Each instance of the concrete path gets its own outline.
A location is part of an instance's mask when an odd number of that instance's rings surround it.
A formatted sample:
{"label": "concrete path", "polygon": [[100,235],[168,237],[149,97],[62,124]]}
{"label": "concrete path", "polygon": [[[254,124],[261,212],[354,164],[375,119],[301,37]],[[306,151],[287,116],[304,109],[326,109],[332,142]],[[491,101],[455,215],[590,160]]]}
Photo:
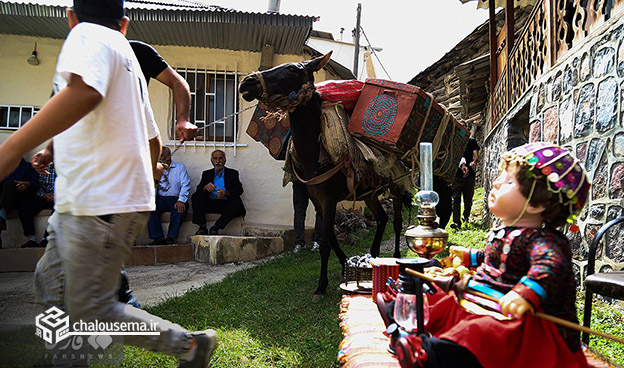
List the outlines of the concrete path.
{"label": "concrete path", "polygon": [[[232,263],[212,266],[193,261],[168,264],[145,266],[130,266],[126,267],[133,293],[142,306],[155,305],[170,297],[181,295],[192,288],[198,288],[207,283],[213,283],[221,281],[226,275],[272,259],[272,256],[252,262]],[[35,303],[33,287],[33,272],[10,272],[8,273],[0,273],[0,331],[16,324],[34,324],[35,316],[43,311],[42,307]],[[394,236],[380,244],[382,252],[391,252],[394,246]],[[405,240],[401,239],[403,249],[405,246]]]}
{"label": "concrete path", "polygon": [[[251,267],[268,259],[264,259],[254,262],[234,263],[211,266],[192,261],[170,264],[147,266],[131,266],[126,268],[134,295],[142,306],[157,304],[168,298],[181,295],[192,288],[198,288],[204,285],[221,281],[228,274]],[[0,330],[17,324],[34,324],[35,316],[44,310],[34,302],[33,277],[33,272],[13,272],[9,273],[0,273]]]}

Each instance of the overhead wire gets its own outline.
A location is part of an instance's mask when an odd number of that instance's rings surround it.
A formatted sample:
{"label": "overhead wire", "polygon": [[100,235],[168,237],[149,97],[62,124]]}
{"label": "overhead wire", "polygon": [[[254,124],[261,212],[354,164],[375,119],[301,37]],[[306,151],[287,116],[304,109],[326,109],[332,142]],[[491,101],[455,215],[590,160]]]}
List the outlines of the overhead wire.
{"label": "overhead wire", "polygon": [[365,32],[362,26],[360,26],[360,29],[368,44],[368,46],[371,49],[372,53],[378,61],[383,70],[387,76],[389,80],[392,80],[391,76],[390,76],[380,59],[377,54],[377,51],[373,49],[372,45]]}

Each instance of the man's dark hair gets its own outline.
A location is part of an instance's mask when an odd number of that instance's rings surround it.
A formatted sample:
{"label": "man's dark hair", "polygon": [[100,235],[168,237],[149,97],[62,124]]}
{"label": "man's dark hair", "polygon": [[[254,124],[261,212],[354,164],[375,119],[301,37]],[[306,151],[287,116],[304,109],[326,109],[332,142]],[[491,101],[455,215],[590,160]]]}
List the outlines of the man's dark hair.
{"label": "man's dark hair", "polygon": [[77,17],[79,22],[84,22],[93,23],[119,30],[121,29],[121,21],[124,16],[124,0],[73,0],[73,10]]}
{"label": "man's dark hair", "polygon": [[108,17],[100,17],[85,15],[80,14],[76,13],[76,16],[79,22],[83,22],[92,23],[104,26],[119,31],[121,28],[121,19],[116,19]]}

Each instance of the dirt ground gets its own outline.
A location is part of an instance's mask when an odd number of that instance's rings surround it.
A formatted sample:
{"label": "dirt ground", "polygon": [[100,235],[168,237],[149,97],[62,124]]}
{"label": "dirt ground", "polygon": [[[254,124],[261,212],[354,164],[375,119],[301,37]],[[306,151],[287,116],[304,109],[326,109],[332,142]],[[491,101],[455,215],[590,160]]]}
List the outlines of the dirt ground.
{"label": "dirt ground", "polygon": [[[251,267],[258,263],[267,261],[266,259],[253,262],[234,263],[221,265],[211,266],[192,261],[179,263],[150,266],[132,266],[126,268],[133,294],[142,306],[154,305],[168,298],[181,295],[190,289],[221,281],[228,274]],[[13,272],[11,273],[0,273],[0,330],[11,328],[16,325],[33,324],[37,314],[43,312],[43,308],[34,302],[33,272]],[[380,244],[382,252],[391,252],[394,246],[394,236]],[[401,248],[405,247],[405,239],[401,239]]]}
{"label": "dirt ground", "polygon": [[[156,304],[170,297],[181,295],[190,289],[221,281],[226,275],[252,266],[256,264],[251,262],[211,266],[191,261],[172,264],[149,266],[133,266],[126,269],[135,298],[144,306]],[[34,324],[35,316],[44,310],[34,302],[33,272],[13,272],[11,273],[0,273],[0,329],[14,325],[29,324]]]}

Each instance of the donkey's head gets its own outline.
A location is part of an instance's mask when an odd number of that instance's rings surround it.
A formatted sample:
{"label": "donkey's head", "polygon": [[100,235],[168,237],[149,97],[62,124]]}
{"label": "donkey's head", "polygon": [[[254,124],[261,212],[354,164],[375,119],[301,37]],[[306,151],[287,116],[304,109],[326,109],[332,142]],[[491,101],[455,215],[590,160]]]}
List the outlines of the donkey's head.
{"label": "donkey's head", "polygon": [[260,71],[249,74],[240,82],[239,91],[245,100],[250,101],[257,99],[267,105],[276,107],[289,108],[295,106],[307,97],[308,99],[314,89],[314,72],[319,70],[330,61],[331,51],[325,55],[321,56],[305,61],[297,63],[286,63],[264,71]]}

